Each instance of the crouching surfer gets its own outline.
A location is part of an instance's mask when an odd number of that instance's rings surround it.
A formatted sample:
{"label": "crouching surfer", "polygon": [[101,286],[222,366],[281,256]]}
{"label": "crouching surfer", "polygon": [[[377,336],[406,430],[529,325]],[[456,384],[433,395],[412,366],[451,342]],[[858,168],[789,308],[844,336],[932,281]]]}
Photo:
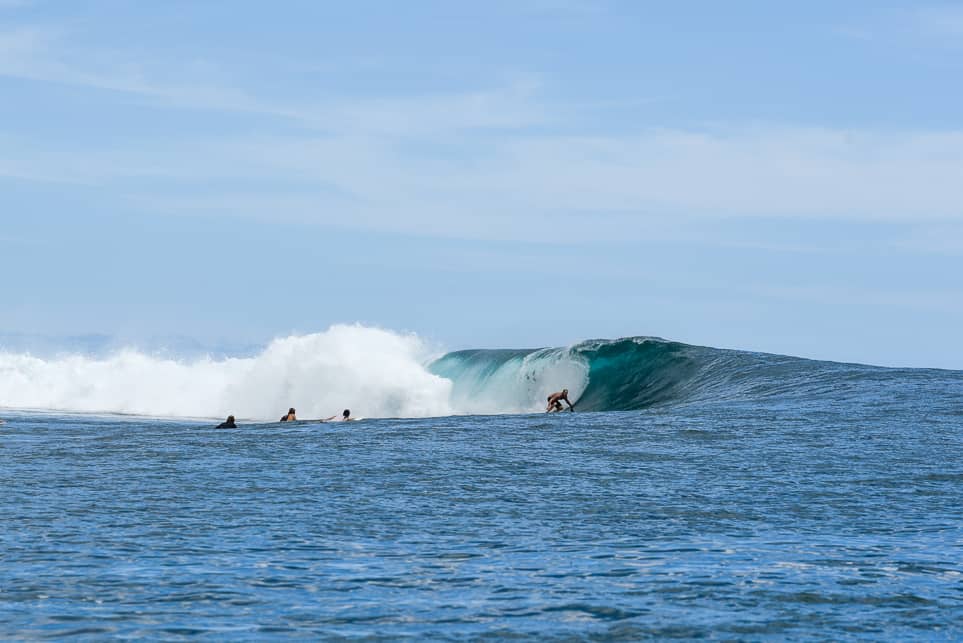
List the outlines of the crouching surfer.
{"label": "crouching surfer", "polygon": [[574,412],[574,406],[568,398],[568,389],[564,389],[560,392],[554,393],[548,396],[547,400],[548,404],[546,409],[546,413],[563,411],[562,400],[567,404],[570,411]]}
{"label": "crouching surfer", "polygon": [[233,428],[237,428],[235,421],[235,416],[229,415],[226,419],[226,421],[220,424],[215,428],[222,429]]}

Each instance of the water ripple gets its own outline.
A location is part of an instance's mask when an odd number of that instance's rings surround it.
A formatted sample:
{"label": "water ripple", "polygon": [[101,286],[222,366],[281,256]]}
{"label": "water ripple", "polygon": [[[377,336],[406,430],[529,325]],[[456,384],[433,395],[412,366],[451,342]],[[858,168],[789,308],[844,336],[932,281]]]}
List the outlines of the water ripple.
{"label": "water ripple", "polygon": [[299,637],[494,639],[786,638],[807,639],[963,637],[963,427],[940,420],[922,432],[916,408],[835,407],[816,414],[747,404],[610,414],[573,414],[547,422],[540,416],[368,421],[347,425],[217,431],[192,422],[12,415],[0,434],[4,498],[0,505],[0,635],[4,638],[190,638],[201,635],[234,640]]}

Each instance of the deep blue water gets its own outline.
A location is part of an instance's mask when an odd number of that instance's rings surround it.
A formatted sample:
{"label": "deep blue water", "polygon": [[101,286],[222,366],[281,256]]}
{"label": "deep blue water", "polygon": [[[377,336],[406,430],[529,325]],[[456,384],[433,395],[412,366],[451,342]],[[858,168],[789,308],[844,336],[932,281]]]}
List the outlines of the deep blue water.
{"label": "deep blue water", "polygon": [[218,431],[204,422],[6,412],[0,428],[0,637],[208,637],[233,640],[291,637],[464,639],[521,637],[599,639],[680,638],[765,639],[963,639],[963,376],[934,370],[906,379],[896,371],[890,383],[869,382],[860,394],[843,386],[814,396],[699,402],[623,412],[362,421],[351,424],[264,426]]}

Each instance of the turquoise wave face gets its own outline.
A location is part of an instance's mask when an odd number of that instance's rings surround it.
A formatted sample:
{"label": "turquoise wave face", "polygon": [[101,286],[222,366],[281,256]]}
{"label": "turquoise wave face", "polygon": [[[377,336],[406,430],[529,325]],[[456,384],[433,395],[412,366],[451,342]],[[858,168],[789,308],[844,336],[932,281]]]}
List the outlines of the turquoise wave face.
{"label": "turquoise wave face", "polygon": [[452,399],[454,407],[468,411],[495,408],[518,411],[544,410],[546,395],[567,387],[579,411],[627,411],[664,405],[714,401],[737,402],[743,400],[805,400],[809,406],[849,397],[876,399],[888,395],[911,395],[915,389],[949,379],[959,385],[962,373],[924,369],[897,369],[819,361],[776,355],[694,346],[651,337],[636,337],[612,340],[589,340],[568,348],[471,350],[448,353],[430,365],[430,371],[453,382]]}
{"label": "turquoise wave face", "polygon": [[639,409],[679,398],[687,385],[699,372],[698,348],[664,340],[640,337],[617,340],[592,340],[567,348],[504,350],[468,350],[449,353],[430,365],[431,372],[453,381],[452,402],[456,408],[470,408],[473,400],[480,406],[489,407],[500,401],[502,407],[517,410],[538,410],[544,408],[546,396],[567,387],[579,410],[590,411]]}

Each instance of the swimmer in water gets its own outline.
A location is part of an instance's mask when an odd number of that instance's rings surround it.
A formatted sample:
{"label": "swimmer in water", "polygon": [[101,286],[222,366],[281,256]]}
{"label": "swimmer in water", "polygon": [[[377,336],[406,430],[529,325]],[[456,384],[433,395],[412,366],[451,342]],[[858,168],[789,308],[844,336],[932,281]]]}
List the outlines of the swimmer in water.
{"label": "swimmer in water", "polygon": [[350,417],[350,409],[345,409],[340,417],[336,415],[337,416],[332,416],[324,420],[322,420],[326,422],[331,421],[351,421],[354,419]]}
{"label": "swimmer in water", "polygon": [[220,423],[216,428],[220,429],[229,428],[237,428],[235,421],[235,416],[229,415],[226,420],[227,421]]}
{"label": "swimmer in water", "polygon": [[292,421],[296,421],[296,412],[294,407],[289,409],[288,413],[281,417],[280,422]]}

